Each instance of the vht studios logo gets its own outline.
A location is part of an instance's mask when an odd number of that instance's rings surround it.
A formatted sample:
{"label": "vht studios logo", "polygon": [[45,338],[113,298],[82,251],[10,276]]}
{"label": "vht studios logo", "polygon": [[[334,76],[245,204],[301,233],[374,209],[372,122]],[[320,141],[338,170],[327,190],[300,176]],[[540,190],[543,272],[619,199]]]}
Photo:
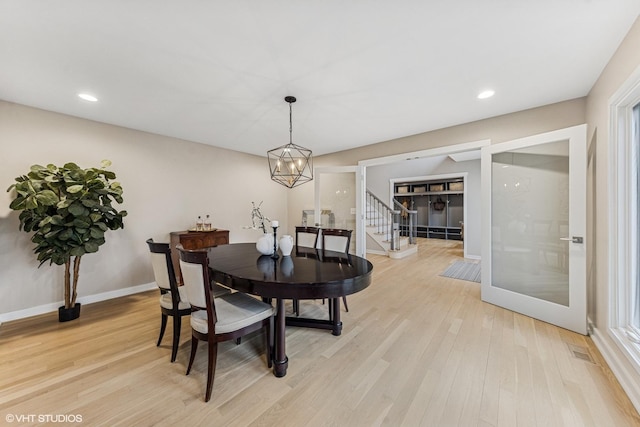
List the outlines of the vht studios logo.
{"label": "vht studios logo", "polygon": [[5,418],[6,422],[11,423],[31,423],[35,422],[42,423],[81,423],[83,420],[82,415],[76,414],[7,414]]}

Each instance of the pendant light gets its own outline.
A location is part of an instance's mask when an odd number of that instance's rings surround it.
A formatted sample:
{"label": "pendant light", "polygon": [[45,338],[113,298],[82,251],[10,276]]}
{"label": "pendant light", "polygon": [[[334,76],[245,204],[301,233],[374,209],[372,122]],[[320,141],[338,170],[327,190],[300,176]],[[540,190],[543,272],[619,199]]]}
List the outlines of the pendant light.
{"label": "pendant light", "polygon": [[270,171],[271,179],[289,188],[292,188],[312,180],[313,178],[312,155],[312,151],[303,147],[297,145],[292,142],[292,103],[296,102],[296,98],[292,96],[287,96],[283,99],[289,104],[290,115],[289,113],[290,125],[289,131],[290,135],[290,139],[289,143],[280,147],[271,150],[267,152]]}

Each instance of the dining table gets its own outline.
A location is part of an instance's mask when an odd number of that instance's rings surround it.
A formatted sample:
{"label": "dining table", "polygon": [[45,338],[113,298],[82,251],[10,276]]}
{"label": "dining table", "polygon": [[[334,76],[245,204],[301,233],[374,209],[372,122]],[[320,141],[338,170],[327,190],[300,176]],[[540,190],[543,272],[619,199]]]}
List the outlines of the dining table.
{"label": "dining table", "polygon": [[[318,328],[331,330],[333,335],[340,336],[343,326],[340,317],[340,298],[361,291],[369,286],[372,280],[373,265],[363,257],[339,252],[310,248],[295,247],[289,256],[279,256],[262,255],[257,251],[255,243],[236,243],[208,248],[209,267],[212,280],[238,291],[259,296],[265,301],[276,303],[274,356],[274,375],[279,378],[286,375],[288,364],[285,345],[285,326],[292,326]],[[291,299],[303,300],[318,299],[330,299],[331,312],[328,319],[307,318],[295,316],[287,316],[285,312],[285,301]]]}

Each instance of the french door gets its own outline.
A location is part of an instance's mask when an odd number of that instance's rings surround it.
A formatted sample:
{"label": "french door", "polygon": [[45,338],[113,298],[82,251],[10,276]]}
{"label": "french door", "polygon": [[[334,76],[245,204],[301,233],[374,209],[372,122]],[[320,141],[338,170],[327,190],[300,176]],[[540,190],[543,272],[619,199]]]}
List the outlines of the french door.
{"label": "french door", "polygon": [[481,294],[482,300],[582,334],[586,333],[586,124],[485,147],[481,149],[483,203],[482,210],[482,275]]}
{"label": "french door", "polygon": [[308,224],[319,226],[323,228],[336,228],[353,230],[351,241],[350,253],[360,255],[359,250],[356,250],[358,241],[357,220],[357,207],[360,180],[356,180],[357,166],[348,166],[346,167],[327,167],[314,169],[315,191],[315,207],[314,216],[315,224]]}

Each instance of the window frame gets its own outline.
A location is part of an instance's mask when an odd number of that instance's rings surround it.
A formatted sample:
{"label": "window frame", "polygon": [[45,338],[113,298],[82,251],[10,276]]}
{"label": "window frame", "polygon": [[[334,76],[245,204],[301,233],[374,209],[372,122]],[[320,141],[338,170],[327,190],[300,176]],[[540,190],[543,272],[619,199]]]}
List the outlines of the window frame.
{"label": "window frame", "polygon": [[637,321],[640,314],[640,272],[638,268],[640,251],[640,185],[638,181],[640,165],[640,136],[638,132],[640,113],[640,68],[638,68],[618,90],[610,100],[609,147],[609,203],[609,284],[609,317],[608,334],[640,374],[640,328]]}

